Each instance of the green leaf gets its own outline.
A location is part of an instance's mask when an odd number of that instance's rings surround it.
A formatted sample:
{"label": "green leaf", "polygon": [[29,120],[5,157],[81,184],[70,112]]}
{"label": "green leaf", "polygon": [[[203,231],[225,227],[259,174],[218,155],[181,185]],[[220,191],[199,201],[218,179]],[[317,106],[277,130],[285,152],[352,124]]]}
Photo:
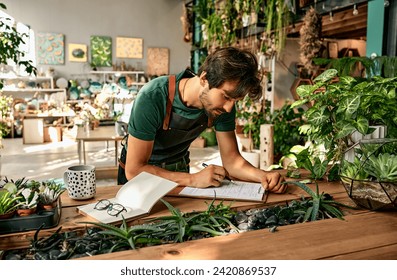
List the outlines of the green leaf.
{"label": "green leaf", "polygon": [[296,92],[299,96],[304,98],[310,96],[317,87],[316,87],[312,85],[301,85],[297,87]]}
{"label": "green leaf", "polygon": [[[343,125],[341,130],[336,134],[335,139],[340,139],[345,137],[350,134],[356,130],[356,128],[351,124],[346,123],[346,124]],[[339,128],[339,125],[338,126]]]}
{"label": "green leaf", "polygon": [[291,108],[294,108],[299,107],[307,103],[308,101],[308,99],[300,99],[296,101],[291,104]]}
{"label": "green leaf", "polygon": [[317,126],[318,125],[320,125],[327,121],[329,118],[329,116],[325,110],[325,107],[324,109],[320,111],[316,111],[311,114],[311,117],[310,122]]}
{"label": "green leaf", "polygon": [[358,117],[356,124],[357,128],[357,129],[361,134],[366,135],[368,131],[369,127],[369,123],[368,119],[362,116]]}
{"label": "green leaf", "polygon": [[317,197],[317,194],[309,187],[305,184],[298,181],[290,181],[286,182],[289,184],[293,184],[297,186],[306,192],[312,197],[314,198]]}
{"label": "green leaf", "polygon": [[324,83],[329,81],[333,79],[333,78],[337,76],[338,72],[336,69],[328,69],[322,73],[314,79],[314,82],[324,82]]}
{"label": "green leaf", "polygon": [[314,162],[313,171],[315,179],[321,179],[325,175],[327,168],[328,164],[328,160],[321,162],[320,158],[316,157]]}
{"label": "green leaf", "polygon": [[356,95],[354,96],[349,96],[346,98],[342,99],[339,107],[337,111],[338,113],[341,112],[345,112],[346,117],[350,117],[351,116],[356,112],[360,105],[360,101],[361,99],[360,95]]}
{"label": "green leaf", "polygon": [[320,207],[320,200],[319,198],[315,198],[314,200],[313,198],[313,206],[310,217],[311,221],[313,221],[317,220],[318,215]]}
{"label": "green leaf", "polygon": [[390,99],[395,99],[396,97],[396,93],[395,88],[392,88],[392,90],[391,88],[387,94],[387,97]]}

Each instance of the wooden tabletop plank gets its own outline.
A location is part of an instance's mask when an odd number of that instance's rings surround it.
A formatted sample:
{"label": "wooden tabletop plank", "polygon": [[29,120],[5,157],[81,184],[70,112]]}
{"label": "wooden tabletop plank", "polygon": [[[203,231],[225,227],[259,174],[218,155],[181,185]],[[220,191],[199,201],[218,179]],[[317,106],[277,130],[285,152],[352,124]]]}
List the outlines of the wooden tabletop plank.
{"label": "wooden tabletop plank", "polygon": [[393,213],[367,212],[346,217],[346,221],[331,219],[287,226],[279,227],[277,232],[271,233],[266,229],[231,235],[198,240],[181,243],[164,245],[125,251],[91,257],[88,259],[115,260],[168,260],[199,259],[207,260],[216,259],[226,260],[233,259],[256,259],[289,260],[298,259],[302,260],[313,259],[359,259],[368,259],[373,257],[377,259],[397,259],[397,233],[397,215]]}
{"label": "wooden tabletop plank", "polygon": [[88,134],[83,127],[78,127],[76,138],[76,140],[93,141],[98,141],[115,140],[119,141],[123,139],[123,136],[118,135],[115,130],[115,126],[99,126],[93,130],[89,130]]}

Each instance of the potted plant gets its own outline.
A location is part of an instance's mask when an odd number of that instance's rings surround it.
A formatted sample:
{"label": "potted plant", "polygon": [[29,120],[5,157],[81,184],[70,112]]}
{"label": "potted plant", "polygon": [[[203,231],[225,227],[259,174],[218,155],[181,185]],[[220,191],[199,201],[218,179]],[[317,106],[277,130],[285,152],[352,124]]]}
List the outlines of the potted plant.
{"label": "potted plant", "polygon": [[3,188],[10,192],[14,196],[19,198],[17,200],[18,204],[18,208],[16,209],[18,216],[26,216],[31,214],[36,213],[39,196],[39,189],[40,183],[36,181],[32,180],[32,181],[25,180],[25,178],[19,179],[15,181],[11,179],[5,178],[4,183],[5,181]]}
{"label": "potted plant", "polygon": [[372,139],[368,140],[360,140],[357,144],[352,147],[355,157],[353,161],[348,161],[345,157],[342,161],[341,168],[341,180],[349,196],[355,201],[357,205],[373,210],[392,208],[397,208],[397,139]]}
{"label": "potted plant", "polygon": [[21,198],[19,197],[14,195],[5,189],[4,189],[0,191],[0,219],[5,219],[13,217],[19,205],[17,201]]}
{"label": "potted plant", "polygon": [[293,108],[310,103],[312,106],[304,112],[304,116],[308,123],[300,127],[300,131],[308,136],[308,140],[317,145],[322,144],[327,152],[327,159],[330,164],[327,168],[327,172],[335,165],[339,163],[343,156],[345,151],[359,139],[353,139],[352,134],[356,131],[364,137],[369,135],[377,129],[372,126],[381,125],[388,127],[386,136],[392,138],[397,138],[397,122],[394,116],[397,116],[397,100],[396,95],[397,77],[391,78],[384,78],[377,76],[370,78],[366,78],[346,76],[341,76],[336,83],[334,79],[338,74],[335,69],[328,69],[314,79],[314,85],[302,85],[297,88],[297,92],[301,99],[292,104]]}
{"label": "potted plant", "polygon": [[39,204],[40,208],[46,210],[50,210],[56,207],[59,197],[59,196],[67,189],[63,188],[62,184],[57,183],[54,181],[44,181],[46,182],[42,182],[41,186],[39,188]]}

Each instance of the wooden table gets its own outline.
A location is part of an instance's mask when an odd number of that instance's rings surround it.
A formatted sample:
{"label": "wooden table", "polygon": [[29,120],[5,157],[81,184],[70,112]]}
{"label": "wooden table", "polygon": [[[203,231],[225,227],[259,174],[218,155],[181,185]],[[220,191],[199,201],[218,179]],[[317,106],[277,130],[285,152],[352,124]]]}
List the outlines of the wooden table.
{"label": "wooden table", "polygon": [[119,165],[118,164],[118,141],[121,141],[123,138],[123,136],[117,135],[114,126],[100,126],[92,130],[85,131],[84,127],[78,127],[76,139],[78,142],[78,148],[79,164],[86,164],[86,160],[85,145],[86,142],[109,141],[114,141],[115,145],[115,166]]}
{"label": "wooden table", "polygon": [[[268,229],[259,230],[225,236],[151,247],[94,256],[88,259],[117,259],[121,260],[130,259],[165,259],[169,260],[190,259],[272,259],[276,260],[301,259],[397,259],[397,211],[383,212],[376,212],[363,209],[346,209],[346,220],[332,219],[278,227],[276,233],[270,233]],[[65,192],[62,196],[63,209],[60,224],[63,231],[74,230],[83,230],[86,224],[78,222],[90,221],[90,219],[77,213],[76,206],[87,203],[91,203],[102,198],[109,198],[114,196],[120,187],[116,186],[99,187],[95,198],[85,201],[76,201],[69,198]],[[297,199],[307,194],[293,184],[284,195],[273,194],[269,195],[266,203],[240,202],[231,202],[234,209],[248,209],[278,204]],[[0,249],[22,248],[27,247],[34,232],[19,233],[0,235]],[[165,199],[183,212],[202,211],[206,209],[207,205],[203,199],[186,198],[167,196]],[[340,182],[320,183],[320,191],[331,194],[335,200],[353,205]],[[150,215],[131,222],[133,223],[142,223],[151,218],[169,214],[165,205],[159,202],[153,207]],[[43,230],[40,236],[48,235],[56,231],[57,227],[52,229]]]}

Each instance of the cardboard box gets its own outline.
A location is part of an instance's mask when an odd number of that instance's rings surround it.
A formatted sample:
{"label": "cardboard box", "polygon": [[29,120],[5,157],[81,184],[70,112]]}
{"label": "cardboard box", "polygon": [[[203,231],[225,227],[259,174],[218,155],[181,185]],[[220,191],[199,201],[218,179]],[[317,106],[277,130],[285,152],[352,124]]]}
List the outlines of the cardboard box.
{"label": "cardboard box", "polygon": [[26,144],[40,144],[44,142],[43,133],[43,128],[44,122],[43,124],[43,119],[35,119],[37,118],[27,119],[25,118],[23,121],[23,143]]}
{"label": "cardboard box", "polygon": [[61,142],[62,140],[62,127],[48,126],[49,127],[44,127],[44,142]]}

